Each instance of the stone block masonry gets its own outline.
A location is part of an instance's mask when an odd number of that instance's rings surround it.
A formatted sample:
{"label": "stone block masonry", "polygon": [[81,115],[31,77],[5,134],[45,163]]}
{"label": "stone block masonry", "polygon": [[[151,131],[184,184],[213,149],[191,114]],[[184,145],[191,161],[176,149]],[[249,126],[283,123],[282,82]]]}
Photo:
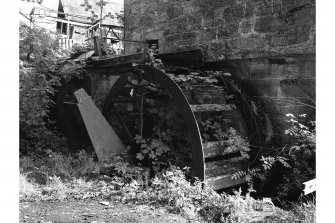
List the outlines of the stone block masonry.
{"label": "stone block masonry", "polygon": [[[289,100],[295,97],[304,101],[306,95],[315,96],[315,0],[125,0],[125,38],[133,40],[149,40],[154,39],[159,41],[159,49],[161,53],[197,49],[201,49],[208,68],[214,67],[231,72],[233,76],[241,82],[244,89],[250,96],[260,98],[275,130],[273,134],[279,137],[283,134],[284,117],[286,113],[312,113],[309,107]],[[143,52],[147,46],[139,43],[127,43],[125,47],[126,53]]]}
{"label": "stone block masonry", "polygon": [[[162,52],[201,48],[205,54],[206,61],[215,61],[223,59],[238,59],[291,54],[315,53],[315,0],[177,0],[125,0],[125,38],[135,40],[158,39]],[[144,46],[135,43],[126,45],[126,52],[131,53],[141,51]]]}

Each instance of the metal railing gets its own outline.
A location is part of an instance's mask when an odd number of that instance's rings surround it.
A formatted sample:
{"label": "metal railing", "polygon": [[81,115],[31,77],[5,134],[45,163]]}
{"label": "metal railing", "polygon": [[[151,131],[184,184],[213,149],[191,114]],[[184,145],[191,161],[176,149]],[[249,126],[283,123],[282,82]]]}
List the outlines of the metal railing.
{"label": "metal railing", "polygon": [[62,49],[66,50],[70,50],[72,48],[73,44],[74,44],[73,39],[69,39],[68,37],[63,37],[59,39],[59,47]]}

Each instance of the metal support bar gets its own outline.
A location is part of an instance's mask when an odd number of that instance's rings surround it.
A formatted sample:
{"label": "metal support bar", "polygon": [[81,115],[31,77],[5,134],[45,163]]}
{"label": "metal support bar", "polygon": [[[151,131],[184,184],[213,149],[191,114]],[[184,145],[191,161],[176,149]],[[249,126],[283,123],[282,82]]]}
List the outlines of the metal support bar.
{"label": "metal support bar", "polygon": [[138,71],[137,69],[139,80],[138,82],[140,83],[139,87],[139,91],[140,97],[139,95],[140,101],[139,112],[140,118],[140,135],[142,139],[143,136],[143,127],[144,123],[142,122],[144,122],[143,117],[144,101],[143,87],[142,84],[143,79],[142,76],[142,70],[139,69]]}
{"label": "metal support bar", "polygon": [[122,118],[120,114],[117,110],[117,108],[116,110],[113,104],[112,107],[112,108],[115,113],[117,116],[117,117],[120,121],[122,125],[125,129],[127,134],[128,135],[130,140],[134,143],[135,143],[134,139],[129,130],[127,126]]}

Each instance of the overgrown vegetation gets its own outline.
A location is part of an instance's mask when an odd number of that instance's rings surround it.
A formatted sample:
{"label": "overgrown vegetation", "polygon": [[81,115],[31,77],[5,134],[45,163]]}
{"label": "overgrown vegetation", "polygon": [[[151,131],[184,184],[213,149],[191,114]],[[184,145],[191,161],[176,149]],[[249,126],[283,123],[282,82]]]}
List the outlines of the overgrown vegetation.
{"label": "overgrown vegetation", "polygon": [[[234,195],[218,194],[203,183],[196,180],[192,183],[186,179],[187,168],[183,170],[169,163],[172,142],[171,135],[175,134],[173,125],[176,121],[167,122],[168,129],[157,133],[157,138],[151,140],[142,138],[138,136],[135,139],[140,148],[134,157],[143,164],[148,163],[153,166],[153,172],[146,167],[130,164],[128,157],[111,157],[110,161],[100,162],[94,161],[93,155],[83,151],[76,154],[69,154],[65,139],[57,132],[49,118],[49,108],[53,104],[52,97],[55,93],[55,87],[60,85],[62,80],[69,80],[73,77],[81,77],[84,64],[64,60],[64,56],[71,54],[58,49],[57,36],[51,36],[44,30],[36,27],[32,28],[26,26],[20,28],[20,98],[20,199],[29,201],[104,198],[127,203],[143,203],[168,207],[171,211],[183,214],[191,219],[200,216],[210,222],[248,222],[256,220],[264,221],[315,222],[315,204],[311,202],[294,205],[293,211],[284,211],[275,207],[269,198],[258,200],[251,197],[250,193],[254,191],[253,181],[258,178],[266,181],[276,165],[283,165],[287,170],[284,174],[284,182],[278,186],[279,194],[278,199],[286,195],[292,190],[302,190],[302,182],[315,177],[315,166],[311,166],[315,158],[315,122],[310,122],[306,125],[301,124],[298,117],[288,115],[291,126],[285,133],[295,138],[294,145],[278,149],[267,156],[255,157],[260,162],[255,165],[250,165],[248,170],[238,172],[234,175],[235,179],[246,176],[249,183],[249,192],[235,191]],[[247,159],[249,150],[248,142],[239,136],[234,129],[225,127],[225,121],[220,116],[200,124],[203,129],[202,136],[204,141],[225,139],[229,148],[233,151],[238,149]],[[197,79],[210,83],[216,82],[212,75],[206,78],[193,73],[193,77],[180,75],[172,77],[176,82],[180,82],[186,88],[190,87],[187,82]],[[149,111],[162,119],[163,112],[156,109]],[[75,47],[73,54],[85,51],[85,47]]]}
{"label": "overgrown vegetation", "polygon": [[[302,197],[303,189],[303,183],[314,178],[315,178],[315,165],[316,145],[315,140],[316,136],[315,125],[315,116],[303,114],[286,114],[287,129],[282,129],[283,135],[285,134],[286,145],[275,147],[269,143],[273,135],[273,130],[264,125],[268,118],[264,113],[260,101],[247,95],[236,81],[230,78],[230,75],[214,75],[221,80],[222,84],[228,87],[231,92],[236,92],[231,98],[239,102],[239,106],[244,108],[244,118],[252,126],[253,132],[249,136],[249,143],[254,149],[248,153],[251,158],[247,170],[243,171],[239,171],[234,174],[235,179],[245,177],[248,182],[248,191],[261,195],[269,196],[283,207],[292,208],[292,201],[296,201]],[[301,98],[292,100],[305,107],[304,101],[308,101],[308,107],[315,108],[315,97],[305,94],[302,90],[295,86],[296,89],[303,94]],[[263,190],[269,188],[273,188],[263,193]],[[222,78],[225,76],[229,78]]]}
{"label": "overgrown vegetation", "polygon": [[167,207],[171,211],[182,214],[191,219],[200,216],[210,222],[248,222],[256,220],[264,220],[295,222],[314,222],[314,205],[310,202],[295,207],[294,212],[284,211],[274,206],[270,199],[254,200],[249,194],[243,195],[241,191],[236,191],[234,195],[219,194],[214,191],[199,181],[191,183],[185,179],[184,171],[177,167],[171,166],[161,174],[149,179],[147,169],[131,165],[121,157],[113,157],[107,162],[94,162],[91,154],[82,151],[74,156],[66,156],[50,151],[48,156],[40,157],[26,156],[20,159],[20,199],[29,201],[50,200],[78,199],[82,200],[98,198],[103,198],[125,203],[144,204]]}
{"label": "overgrown vegetation", "polygon": [[50,121],[48,117],[49,109],[52,104],[51,96],[55,93],[55,86],[60,85],[61,76],[55,73],[50,73],[55,70],[57,51],[57,37],[52,37],[45,29],[39,28],[31,28],[24,25],[20,27],[20,67],[19,71],[20,85],[20,152],[38,151],[46,148],[57,149],[65,146],[58,134],[50,128]]}
{"label": "overgrown vegetation", "polygon": [[65,140],[57,130],[53,126],[53,122],[49,119],[50,108],[54,103],[52,98],[56,92],[56,87],[61,85],[62,81],[68,81],[74,77],[81,78],[84,72],[83,68],[84,66],[83,62],[66,61],[65,58],[73,52],[61,50],[58,45],[58,35],[47,31],[43,28],[37,27],[29,27],[23,24],[20,28],[20,62],[19,66],[20,106],[20,153],[37,152],[41,152],[47,148],[56,151],[66,150],[67,145]]}
{"label": "overgrown vegetation", "polygon": [[[267,156],[262,155],[260,159],[257,155],[253,162],[249,164],[248,170],[244,171],[240,171],[234,174],[234,178],[239,178],[245,176],[248,181],[249,187],[249,191],[255,191],[253,186],[256,179],[266,182],[270,180],[274,176],[278,178],[283,179],[280,184],[277,184],[277,196],[272,198],[280,202],[285,207],[291,207],[291,203],[286,201],[287,197],[293,196],[293,199],[297,199],[297,195],[303,196],[302,195],[304,187],[303,183],[307,181],[315,178],[316,135],[315,128],[315,121],[308,121],[308,126],[300,123],[299,118],[305,118],[305,115],[301,115],[297,118],[292,114],[288,114],[287,117],[290,118],[286,121],[290,124],[290,128],[285,131],[285,134],[292,136],[293,144],[282,147],[284,148],[271,149]],[[277,175],[279,171],[281,175]],[[257,158],[259,158],[258,163]]]}
{"label": "overgrown vegetation", "polygon": [[316,170],[315,162],[316,164],[316,128],[315,121],[307,121],[306,125],[302,124],[302,120],[307,118],[306,115],[300,115],[298,118],[291,114],[288,114],[287,117],[289,118],[290,128],[284,132],[294,138],[295,142],[293,145],[285,147],[280,151],[283,157],[284,157],[289,161],[291,168],[285,172],[284,177],[284,182],[278,186],[278,190],[281,191],[278,196],[278,200],[279,199],[290,194],[290,193],[294,194],[303,190],[303,183],[311,179],[314,179],[316,175],[315,168]]}

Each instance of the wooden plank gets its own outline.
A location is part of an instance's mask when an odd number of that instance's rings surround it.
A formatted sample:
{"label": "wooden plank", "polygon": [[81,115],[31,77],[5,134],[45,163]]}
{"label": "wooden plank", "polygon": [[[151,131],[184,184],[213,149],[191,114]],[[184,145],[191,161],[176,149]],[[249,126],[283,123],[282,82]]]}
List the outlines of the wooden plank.
{"label": "wooden plank", "polygon": [[100,40],[98,36],[95,36],[94,39],[94,47],[95,55],[96,53],[99,57],[99,60],[102,56],[102,53],[101,44]]}
{"label": "wooden plank", "polygon": [[137,53],[139,54],[134,54],[118,56],[113,57],[99,60],[89,62],[88,65],[92,65],[97,68],[101,69],[102,68],[107,68],[125,65],[131,65],[134,63],[143,63],[149,61],[150,57],[148,53]]}
{"label": "wooden plank", "polygon": [[[247,137],[247,128],[241,113],[239,111],[235,106],[236,105],[231,105],[230,104],[231,108],[230,110],[218,111],[222,108],[218,107],[218,108],[215,107],[211,108],[211,105],[207,104],[206,107],[202,108],[200,104],[199,106],[195,105],[193,105],[199,107],[197,108],[192,108],[195,110],[199,108],[199,112],[195,111],[194,111],[198,121],[201,121],[206,120],[208,113],[213,112],[220,112],[220,116],[224,119],[227,120],[227,126],[234,128],[238,133],[239,135],[243,137]],[[213,109],[212,110],[212,111],[209,110]],[[192,104],[191,107],[193,106]]]}
{"label": "wooden plank", "polygon": [[89,135],[93,146],[97,155],[99,160],[104,160],[109,158],[113,154],[121,155],[125,150],[125,148],[123,144],[112,128],[108,123],[100,111],[96,106],[91,98],[87,94],[84,89],[80,89],[74,92],[76,98],[78,102],[78,107]]}
{"label": "wooden plank", "polygon": [[206,158],[220,156],[224,155],[229,154],[240,151],[238,147],[236,147],[228,146],[228,140],[219,140],[221,141],[203,142],[203,146],[204,156]]}
{"label": "wooden plank", "polygon": [[215,190],[219,190],[221,189],[230,187],[245,183],[246,181],[245,177],[243,177],[237,180],[231,179],[232,175],[225,175],[223,176],[206,178],[205,180],[209,186]]}
{"label": "wooden plank", "polygon": [[227,104],[227,95],[225,91],[225,90],[220,87],[213,85],[207,84],[204,84],[200,85],[191,85],[192,87],[192,103],[190,104]]}
{"label": "wooden plank", "polygon": [[78,57],[74,60],[84,60],[88,59],[93,56],[93,54],[96,52],[93,50],[82,54]]}
{"label": "wooden plank", "polygon": [[193,112],[206,112],[223,111],[227,111],[231,110],[234,105],[226,104],[204,104],[194,105],[195,104],[191,105],[190,106]]}
{"label": "wooden plank", "polygon": [[229,174],[235,173],[235,172],[240,170],[243,169],[244,165],[244,160],[246,159],[240,156],[239,157],[228,159],[230,160],[223,160],[208,162],[205,163],[205,176],[208,177],[216,177]]}
{"label": "wooden plank", "polygon": [[199,50],[192,50],[176,52],[169,52],[157,55],[157,59],[161,59],[163,63],[167,65],[171,65],[189,67],[198,67],[202,66],[204,62],[203,57],[202,51],[198,49]]}

